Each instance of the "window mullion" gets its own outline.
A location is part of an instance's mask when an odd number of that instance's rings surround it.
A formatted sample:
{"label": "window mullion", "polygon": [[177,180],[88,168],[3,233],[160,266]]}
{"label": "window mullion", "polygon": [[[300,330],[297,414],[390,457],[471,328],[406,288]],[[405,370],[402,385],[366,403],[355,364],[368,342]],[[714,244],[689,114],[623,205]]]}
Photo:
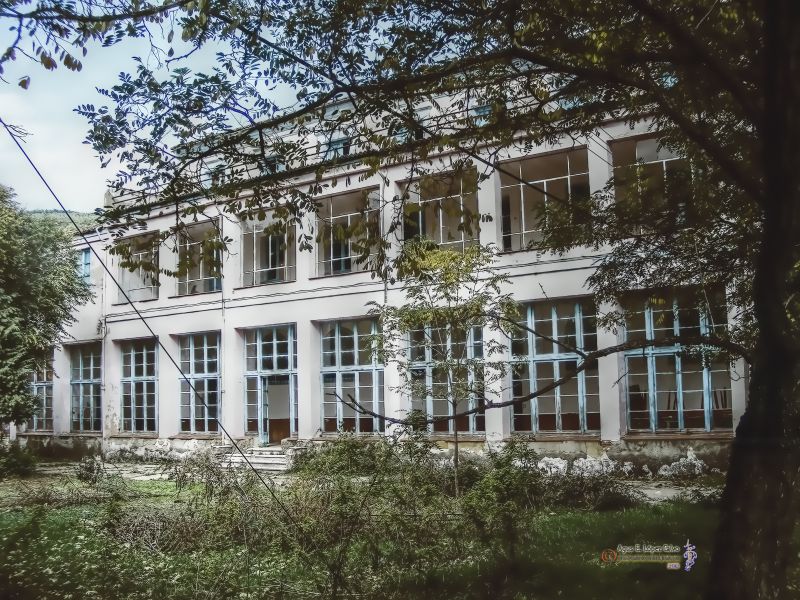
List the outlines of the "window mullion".
{"label": "window mullion", "polygon": [[[648,404],[650,419],[650,428],[653,432],[657,430],[657,421],[656,408],[657,400],[656,377],[655,373],[656,369],[655,356],[652,347],[644,347],[643,351],[647,361],[648,385]],[[654,328],[652,307],[648,305],[645,309],[645,318],[646,340],[654,340]]]}

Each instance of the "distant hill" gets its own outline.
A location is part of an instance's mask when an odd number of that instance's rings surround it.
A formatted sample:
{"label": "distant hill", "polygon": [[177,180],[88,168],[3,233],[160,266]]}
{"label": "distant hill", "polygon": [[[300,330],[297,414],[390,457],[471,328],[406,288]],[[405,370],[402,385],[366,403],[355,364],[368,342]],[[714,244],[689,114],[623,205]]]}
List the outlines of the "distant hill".
{"label": "distant hill", "polygon": [[[39,209],[27,211],[33,218],[51,219],[63,224],[71,233],[75,233],[73,226],[64,212],[58,209]],[[74,219],[78,226],[83,230],[93,229],[96,225],[96,215],[92,213],[73,211],[69,211],[70,216]]]}

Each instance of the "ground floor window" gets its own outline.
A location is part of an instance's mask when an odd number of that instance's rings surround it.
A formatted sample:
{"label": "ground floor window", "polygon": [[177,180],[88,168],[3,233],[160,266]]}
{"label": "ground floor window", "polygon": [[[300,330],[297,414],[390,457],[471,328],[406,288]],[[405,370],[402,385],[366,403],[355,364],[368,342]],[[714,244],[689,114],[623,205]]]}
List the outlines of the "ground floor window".
{"label": "ground floor window", "polygon": [[[628,426],[631,431],[732,430],[731,383],[728,361],[715,357],[711,350],[688,349],[677,343],[664,346],[652,346],[627,352],[624,357]],[[672,336],[706,334],[719,327],[725,327],[726,315],[721,303],[705,308],[697,308],[690,298],[674,298],[653,294],[630,299],[626,304],[626,336],[628,340],[644,339],[656,340]]]}
{"label": "ground floor window", "polygon": [[218,431],[220,379],[219,372],[219,354],[220,336],[218,332],[181,336],[180,341],[181,369],[186,377],[181,379],[180,423],[182,432],[201,433]]}
{"label": "ground floor window", "polygon": [[384,431],[385,425],[384,419],[360,413],[355,407],[361,407],[380,415],[384,415],[383,366],[378,360],[377,343],[377,322],[370,319],[327,322],[322,325],[322,382],[323,404],[323,432],[349,431],[359,433],[370,433]]}
{"label": "ground floor window", "polygon": [[297,358],[297,345],[294,325],[284,325],[245,331],[246,377],[246,429],[248,434],[256,434],[265,442],[278,442],[285,438],[296,436],[298,427],[297,378],[296,370]]}
{"label": "ground floor window", "polygon": [[34,413],[27,422],[27,431],[51,431],[53,428],[53,375],[52,362],[48,361],[45,365],[35,370],[31,377],[31,392],[37,399],[37,405]]}
{"label": "ground floor window", "polygon": [[[469,433],[481,433],[485,431],[485,423],[483,387],[483,349],[481,328],[460,329],[452,327],[428,327],[410,332],[410,361],[411,409],[423,412],[431,417],[453,417],[432,422],[430,428],[433,432],[442,433],[464,432]],[[461,414],[476,409],[480,410],[467,414]]]}
{"label": "ground floor window", "polygon": [[157,386],[157,371],[156,340],[135,340],[122,343],[122,361],[123,365],[121,382],[122,396],[122,430],[129,432],[157,432],[156,392]]}
{"label": "ground floor window", "polygon": [[588,352],[596,349],[595,306],[587,299],[553,302],[542,302],[529,305],[524,308],[526,330],[521,328],[512,341],[512,394],[514,399],[524,398],[538,390],[545,390],[556,381],[567,378],[565,382],[554,389],[545,391],[531,401],[522,402],[514,407],[513,425],[514,431],[527,432],[578,433],[599,432],[600,426],[598,367],[595,360],[579,370],[582,359],[578,351]]}
{"label": "ground floor window", "polygon": [[98,431],[102,430],[101,387],[101,358],[102,354],[100,342],[75,346],[71,350],[71,428],[73,432]]}

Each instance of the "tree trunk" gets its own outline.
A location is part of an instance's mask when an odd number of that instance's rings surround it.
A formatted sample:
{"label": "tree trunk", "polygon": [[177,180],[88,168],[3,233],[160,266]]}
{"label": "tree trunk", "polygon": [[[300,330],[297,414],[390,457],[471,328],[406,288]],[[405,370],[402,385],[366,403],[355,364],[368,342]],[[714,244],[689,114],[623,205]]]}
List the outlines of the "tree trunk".
{"label": "tree trunk", "polygon": [[800,193],[797,105],[800,100],[800,45],[796,33],[800,24],[800,4],[795,0],[776,0],[764,2],[764,51],[761,59],[764,73],[763,106],[764,115],[761,130],[764,197],[760,199],[763,215],[762,239],[754,279],[754,308],[759,329],[759,336],[752,366],[749,404],[736,432],[721,509],[721,519],[711,563],[709,597],[715,600],[744,600],[781,598],[785,596],[788,572],[797,560],[792,538],[796,520],[800,480],[800,418],[797,398],[800,391],[800,339],[797,322],[798,262],[800,255]]}
{"label": "tree trunk", "polygon": [[460,495],[459,484],[459,448],[458,429],[455,420],[453,421],[454,431],[454,452],[453,456],[454,472],[454,494],[457,499]]}

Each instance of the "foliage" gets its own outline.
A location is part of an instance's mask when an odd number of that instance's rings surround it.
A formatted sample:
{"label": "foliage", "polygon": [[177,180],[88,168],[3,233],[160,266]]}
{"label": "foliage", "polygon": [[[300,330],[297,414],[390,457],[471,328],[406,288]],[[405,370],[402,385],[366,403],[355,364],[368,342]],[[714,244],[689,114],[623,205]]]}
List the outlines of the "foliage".
{"label": "foliage", "polygon": [[[67,234],[71,236],[75,234],[75,227],[61,209],[36,209],[36,210],[27,210],[27,214],[36,219],[52,220],[61,224]],[[89,213],[68,210],[69,214],[82,231],[87,231],[92,229],[97,226],[97,215]]]}
{"label": "foliage", "polygon": [[[419,432],[370,445],[349,437],[314,451],[306,464],[279,485],[264,486],[248,471],[222,469],[204,454],[181,462],[176,473],[178,485],[168,494],[163,482],[134,482],[128,496],[99,496],[93,484],[73,485],[73,502],[35,503],[0,513],[0,586],[9,598],[60,598],[69,596],[142,599],[156,597],[170,599],[225,597],[302,599],[307,598],[496,598],[506,600],[531,597],[598,598],[635,590],[640,597],[653,597],[668,582],[671,593],[688,598],[700,596],[695,578],[671,578],[662,566],[602,568],[598,558],[602,548],[641,541],[682,542],[688,536],[702,549],[708,548],[716,509],[675,502],[643,507],[634,493],[627,502],[595,511],[597,494],[609,498],[615,488],[602,477],[593,478],[594,492],[586,482],[544,476],[535,468],[537,456],[521,441],[493,454],[474,482],[456,499],[447,477],[435,474],[443,463],[425,447],[429,442]],[[709,563],[701,559],[696,575],[701,578]],[[342,475],[337,466],[355,465],[353,472]],[[64,497],[52,481],[53,497]]]}
{"label": "foliage", "polygon": [[20,446],[18,442],[5,443],[0,439],[0,480],[10,476],[26,476],[31,474],[35,471],[36,461],[35,456],[28,450]]}
{"label": "foliage", "polygon": [[77,253],[70,246],[71,239],[57,222],[47,219],[33,219],[22,211],[14,201],[12,192],[7,188],[0,187],[0,423],[19,422],[31,416],[36,406],[36,401],[29,389],[29,376],[33,370],[44,366],[52,349],[74,318],[71,312],[76,305],[88,301],[92,293],[77,272]]}

